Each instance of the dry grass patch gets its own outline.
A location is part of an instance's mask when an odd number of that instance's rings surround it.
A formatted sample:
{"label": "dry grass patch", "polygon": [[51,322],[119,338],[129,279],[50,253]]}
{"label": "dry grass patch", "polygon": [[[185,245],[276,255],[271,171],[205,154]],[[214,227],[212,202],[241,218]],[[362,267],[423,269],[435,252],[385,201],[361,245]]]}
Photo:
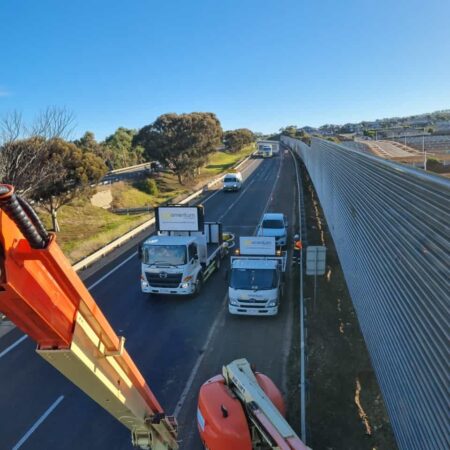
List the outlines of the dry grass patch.
{"label": "dry grass patch", "polygon": [[[149,219],[149,214],[143,214],[131,216],[123,215],[117,215],[98,207],[93,206],[88,199],[78,199],[70,204],[62,207],[58,213],[58,220],[62,229],[57,235],[57,241],[68,258],[73,263],[92,253],[108,243]],[[39,210],[39,214],[47,227],[51,229],[51,219],[49,214],[43,210]]]}

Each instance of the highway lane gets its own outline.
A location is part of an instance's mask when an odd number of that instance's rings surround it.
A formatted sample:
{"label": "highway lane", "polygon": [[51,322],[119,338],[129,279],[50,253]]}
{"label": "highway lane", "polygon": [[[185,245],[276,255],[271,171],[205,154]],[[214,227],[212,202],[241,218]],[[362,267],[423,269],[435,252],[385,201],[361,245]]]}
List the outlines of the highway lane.
{"label": "highway lane", "polygon": [[[280,389],[286,394],[287,370],[287,359],[291,345],[293,316],[292,309],[294,299],[291,294],[290,277],[290,262],[288,261],[286,280],[286,289],[279,314],[273,317],[259,317],[233,316],[228,313],[225,305],[220,314],[215,331],[202,360],[192,384],[185,402],[178,415],[182,448],[188,450],[201,449],[201,444],[197,430],[195,417],[196,417],[197,396],[201,385],[208,379],[220,373],[223,365],[235,359],[245,357],[260,371],[271,377]],[[280,178],[266,206],[268,212],[283,212],[288,216],[290,236],[294,235],[295,219],[295,188],[294,181],[295,173],[290,155],[286,154]],[[237,210],[230,213],[227,218],[228,223],[244,223]],[[258,193],[258,186],[252,186],[253,192],[248,192],[253,199]],[[273,173],[269,173],[265,178],[266,182],[275,181],[272,177]]]}
{"label": "highway lane", "polygon": [[[117,271],[93,289],[93,294],[116,330],[127,337],[127,349],[134,358],[148,382],[168,412],[173,411],[199,355],[205,352],[204,345],[212,325],[223,308],[226,284],[222,274],[215,274],[214,279],[205,285],[202,294],[196,299],[164,298],[148,298],[139,290],[139,261],[133,257]],[[63,399],[25,442],[21,448],[70,449],[81,448],[130,448],[129,432],[43,361],[33,352],[34,344],[28,339],[0,360],[0,377],[2,384],[0,395],[0,418],[2,441],[2,448],[12,448],[39,418],[63,395]],[[255,160],[242,192],[230,194],[219,193],[206,202],[206,220],[215,220],[222,215],[224,210],[229,210],[223,220],[225,229],[240,233],[244,227],[254,228],[263,212],[282,158],[276,158],[269,161]],[[88,285],[104,275],[106,268],[90,278]]]}

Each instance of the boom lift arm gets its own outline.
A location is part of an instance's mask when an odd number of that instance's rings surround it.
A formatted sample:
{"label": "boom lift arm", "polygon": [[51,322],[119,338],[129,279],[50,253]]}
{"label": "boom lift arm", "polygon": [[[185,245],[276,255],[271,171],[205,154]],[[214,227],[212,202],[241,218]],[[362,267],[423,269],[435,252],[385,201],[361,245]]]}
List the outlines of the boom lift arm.
{"label": "boom lift arm", "polygon": [[222,376],[216,376],[206,382],[200,389],[197,416],[198,427],[201,438],[206,447],[216,450],[226,450],[232,448],[243,450],[259,449],[264,450],[311,450],[300,439],[284,417],[284,405],[281,394],[273,382],[266,376],[258,372],[254,372],[246,359],[238,359],[223,367]]}
{"label": "boom lift arm", "polygon": [[7,315],[21,330],[37,342],[37,353],[51,364],[131,431],[133,445],[146,449],[161,450],[178,449],[177,436],[177,426],[175,418],[167,416],[124,347],[124,338],[117,336],[90,294],[63,254],[56,242],[55,235],[47,232],[32,208],[14,192],[14,188],[9,185],[0,185],[0,311]]}

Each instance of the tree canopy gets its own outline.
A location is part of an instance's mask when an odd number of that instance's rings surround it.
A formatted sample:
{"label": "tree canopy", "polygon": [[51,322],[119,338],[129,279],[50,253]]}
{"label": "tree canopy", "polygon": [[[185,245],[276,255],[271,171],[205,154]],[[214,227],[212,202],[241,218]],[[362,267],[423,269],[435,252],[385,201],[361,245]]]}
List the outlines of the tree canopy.
{"label": "tree canopy", "polygon": [[97,183],[104,175],[107,169],[102,159],[90,151],[83,150],[72,143],[57,138],[46,141],[45,145],[45,149],[47,160],[52,168],[52,174],[45,179],[41,181],[33,193],[31,197],[38,201],[51,213],[54,231],[59,231],[59,226],[57,220],[57,212],[60,207],[66,204],[85,191],[89,189],[90,185]]}
{"label": "tree canopy", "polygon": [[230,130],[225,132],[223,136],[223,141],[225,146],[228,151],[232,152],[236,152],[240,150],[247,145],[255,141],[255,136],[251,130],[244,128],[240,128],[242,129]]}
{"label": "tree canopy", "polygon": [[0,147],[0,182],[14,185],[16,190],[27,196],[32,195],[41,183],[46,181],[54,176],[54,169],[48,159],[45,137],[32,137],[25,139],[19,139],[6,142]]}
{"label": "tree canopy", "polygon": [[106,138],[102,145],[103,145],[112,163],[113,168],[116,169],[138,164],[143,162],[143,149],[140,145],[133,146],[133,137],[137,134],[137,130],[119,127],[114,133]]}
{"label": "tree canopy", "polygon": [[144,149],[144,156],[147,161],[157,160],[166,164],[177,174],[180,184],[187,177],[193,177],[196,170],[206,163],[208,155],[216,149],[222,137],[222,129],[220,123],[215,114],[207,112],[194,112],[189,114],[182,114],[170,113],[159,116],[153,123],[142,128],[133,139],[133,145],[141,145]]}

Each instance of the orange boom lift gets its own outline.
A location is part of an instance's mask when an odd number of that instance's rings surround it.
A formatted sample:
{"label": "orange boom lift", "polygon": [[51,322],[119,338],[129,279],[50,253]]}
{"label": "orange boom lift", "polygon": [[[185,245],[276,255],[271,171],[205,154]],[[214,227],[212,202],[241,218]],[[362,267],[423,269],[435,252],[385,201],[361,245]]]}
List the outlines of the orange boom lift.
{"label": "orange boom lift", "polygon": [[[124,347],[125,339],[116,334],[88,291],[63,254],[56,242],[55,235],[47,232],[37,215],[28,203],[15,194],[12,185],[0,185],[0,310],[37,343],[36,352],[46,360],[130,430],[133,445],[144,449],[169,450],[179,449],[176,419],[166,414]],[[197,418],[201,439],[210,450],[240,450],[256,448],[287,449],[307,449],[281,415],[284,409],[279,391],[269,378],[261,374],[254,374],[246,360],[238,360],[224,367],[223,374],[208,381],[201,387]]]}

